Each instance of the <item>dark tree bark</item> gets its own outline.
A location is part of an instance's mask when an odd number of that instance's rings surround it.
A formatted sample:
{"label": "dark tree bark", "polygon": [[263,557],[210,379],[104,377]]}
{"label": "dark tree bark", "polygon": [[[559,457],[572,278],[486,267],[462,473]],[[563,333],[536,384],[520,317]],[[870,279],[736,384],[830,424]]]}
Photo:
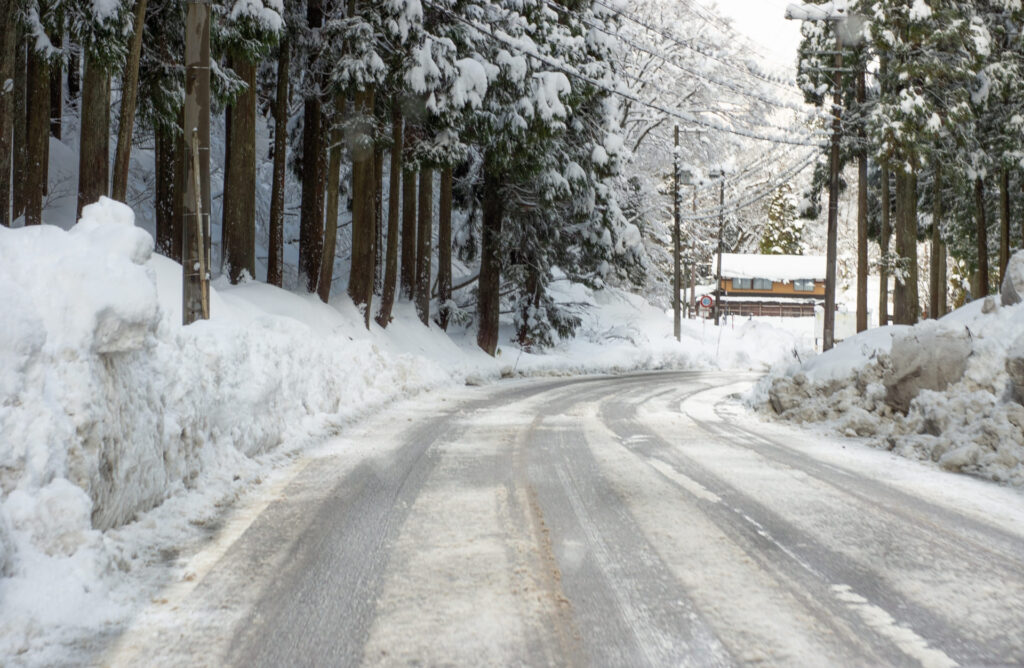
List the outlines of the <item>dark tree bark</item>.
{"label": "dark tree bark", "polygon": [[375,188],[374,182],[375,170],[374,162],[375,152],[372,124],[374,109],[374,91],[372,87],[355,92],[355,119],[349,139],[349,147],[352,158],[352,252],[348,294],[356,305],[362,307],[369,327],[374,282]]}
{"label": "dark tree bark", "polygon": [[374,157],[374,229],[375,233],[374,242],[374,294],[380,294],[383,288],[384,252],[383,185],[383,147],[377,146]]}
{"label": "dark tree bark", "polygon": [[309,292],[315,291],[322,257],[323,231],[322,218],[318,206],[318,191],[321,181],[319,173],[319,154],[322,150],[321,141],[321,105],[318,99],[310,98],[305,101],[304,112],[302,171],[302,195],[300,215],[299,265],[300,285],[304,285]]}
{"label": "dark tree bark", "polygon": [[69,103],[79,98],[81,90],[81,70],[82,62],[80,49],[73,44],[69,50],[69,58],[67,80],[68,78],[68,85]]}
{"label": "dark tree bark", "polygon": [[999,279],[1000,285],[1005,276],[1010,254],[1010,226],[1009,170],[1003,166],[1000,175],[1000,242],[999,265]]}
{"label": "dark tree bark", "polygon": [[879,305],[879,326],[886,326],[889,322],[889,311],[888,307],[889,295],[888,285],[889,281],[889,275],[885,263],[890,249],[891,227],[891,215],[890,174],[888,168],[882,166],[881,171],[881,225],[880,248],[882,259],[879,271],[880,292]]}
{"label": "dark tree bark", "polygon": [[80,217],[82,207],[98,200],[100,196],[108,194],[109,124],[110,81],[108,74],[86,53],[81,109],[81,146],[79,164],[78,212]]}
{"label": "dark tree bark", "polygon": [[398,273],[398,255],[400,231],[400,196],[402,172],[403,132],[403,119],[400,105],[396,96],[392,101],[392,145],[390,155],[387,246],[384,277],[380,309],[376,321],[382,327],[386,327],[390,322],[395,298]]}
{"label": "dark tree bark", "polygon": [[336,95],[335,100],[335,110],[331,125],[329,140],[329,158],[327,172],[327,188],[325,234],[320,276],[317,289],[318,295],[323,302],[328,303],[332,286],[338,224],[339,200],[339,188],[343,133],[342,125],[346,112],[346,105],[344,95]]}
{"label": "dark tree bark", "polygon": [[478,325],[477,342],[479,347],[493,357],[496,351],[499,335],[500,294],[500,281],[501,267],[500,248],[503,211],[500,196],[500,177],[485,167],[484,174],[484,188],[482,210],[481,258],[477,300],[477,315]]}
{"label": "dark tree bark", "polygon": [[186,152],[184,140],[184,107],[179,112],[174,142],[174,201],[173,225],[171,229],[171,253],[169,257],[179,262],[183,262],[185,210],[184,206],[186,170]]}
{"label": "dark tree bark", "polygon": [[42,223],[42,208],[46,190],[49,138],[49,124],[48,113],[33,113],[33,110],[49,110],[49,68],[45,59],[33,49],[29,50],[28,61],[26,114],[27,118],[26,137],[25,225],[37,225]]}
{"label": "dark tree bark", "polygon": [[917,210],[917,178],[916,173],[912,172],[905,176],[906,184],[904,195],[906,199],[904,206],[904,235],[905,245],[902,251],[902,257],[906,258],[907,276],[905,287],[905,307],[904,324],[916,324],[920,316],[920,306],[918,280],[919,274],[917,244],[918,237]]}
{"label": "dark tree bark", "polygon": [[175,249],[180,249],[180,223],[174,218],[175,184],[176,180],[175,169],[176,160],[175,151],[175,135],[168,128],[158,127],[155,134],[155,195],[154,206],[156,222],[156,246],[159,253],[167,257],[175,257]]}
{"label": "dark tree bark", "polygon": [[[300,217],[299,264],[298,270],[300,286],[304,284],[309,293],[316,290],[322,256],[323,234],[323,195],[322,190],[323,178],[320,172],[322,163],[320,157],[323,151],[322,106],[318,96],[314,95],[305,99],[304,112],[302,170],[302,192]],[[310,28],[316,29],[322,26],[323,14],[321,0],[310,0],[307,7],[307,21]]]}
{"label": "dark tree bark", "polygon": [[429,324],[431,291],[431,256],[433,200],[433,170],[428,167],[422,167],[419,179],[417,245],[415,302],[417,313],[421,321],[425,325]]}
{"label": "dark tree bark", "polygon": [[134,15],[134,29],[128,58],[122,79],[122,92],[119,121],[119,129],[114,161],[111,196],[114,200],[124,201],[127,193],[127,185],[136,107],[140,60],[147,0],[137,0]]}
{"label": "dark tree bark", "polygon": [[11,221],[11,176],[14,120],[15,113],[14,88],[9,88],[3,83],[15,79],[16,47],[18,35],[15,11],[16,5],[15,0],[0,0],[0,225],[9,226]]}
{"label": "dark tree bark", "polygon": [[[904,230],[903,226],[905,198],[904,194],[906,185],[905,176],[899,171],[895,171],[893,177],[895,194],[894,209],[894,217],[892,222],[893,248],[894,255],[898,262],[903,256]],[[905,324],[902,319],[905,312],[905,302],[906,292],[900,281],[899,273],[897,268],[893,282],[893,309],[892,320],[893,324]]]}
{"label": "dark tree bark", "polygon": [[286,167],[290,46],[287,37],[283,36],[280,43],[278,56],[276,96],[274,110],[274,121],[273,176],[269,223],[267,283],[280,287],[283,283],[283,235],[284,197],[286,181]]}
{"label": "dark tree bark", "polygon": [[983,178],[977,178],[974,185],[975,199],[975,211],[978,259],[978,293],[975,298],[983,297],[989,295],[989,275],[987,225],[985,207],[985,191]]}
{"label": "dark tree bark", "polygon": [[439,304],[438,323],[443,330],[447,330],[450,317],[448,304],[452,294],[452,228],[451,230],[453,174],[451,167],[445,167],[441,174],[439,209],[438,236],[438,298]]}
{"label": "dark tree bark", "polygon": [[16,52],[12,122],[12,219],[21,216],[25,209],[25,186],[27,174],[27,121],[26,104],[28,95],[27,86],[27,41],[20,26],[17,30],[15,48]]}
{"label": "dark tree bark", "polygon": [[[400,274],[401,294],[405,299],[412,300],[415,292],[417,239],[416,234],[416,209],[417,175],[413,170],[403,169],[402,180],[402,219],[401,270]],[[410,139],[410,135],[407,130],[405,138],[407,147]]]}
{"label": "dark tree bark", "polygon": [[[862,123],[858,133],[863,145],[857,156],[858,168],[857,227],[857,292],[856,321],[857,333],[864,331],[868,328],[868,276],[869,272],[868,247],[868,225],[867,220],[868,198],[868,188],[866,131]],[[859,71],[857,78],[856,92],[858,103],[863,104],[865,100],[865,72]]]}
{"label": "dark tree bark", "polygon": [[[50,135],[59,140],[62,138],[63,90],[63,65],[57,61],[49,64],[49,101]],[[60,31],[49,35],[52,44],[60,46],[63,42],[63,35]]]}
{"label": "dark tree bark", "polygon": [[933,219],[931,228],[931,263],[929,277],[930,294],[929,305],[929,314],[931,318],[938,319],[942,314],[940,292],[944,292],[945,286],[941,278],[941,267],[945,264],[942,257],[941,222],[943,214],[942,199],[942,172],[941,165],[937,162],[935,166],[933,201]]}
{"label": "dark tree bark", "polygon": [[255,277],[255,189],[256,65],[243,58],[233,58],[232,66],[238,76],[246,83],[247,87],[228,109],[230,124],[226,146],[230,146],[230,160],[225,162],[224,190],[222,263],[232,283],[238,283],[245,271],[251,277]]}

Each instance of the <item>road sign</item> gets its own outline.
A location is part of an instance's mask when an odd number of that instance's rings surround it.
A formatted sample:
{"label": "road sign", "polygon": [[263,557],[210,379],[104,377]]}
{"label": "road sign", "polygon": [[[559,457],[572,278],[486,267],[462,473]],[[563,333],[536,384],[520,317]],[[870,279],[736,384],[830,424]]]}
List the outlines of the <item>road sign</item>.
{"label": "road sign", "polygon": [[705,308],[709,308],[713,305],[713,301],[712,297],[708,295],[703,295],[700,300],[700,306]]}

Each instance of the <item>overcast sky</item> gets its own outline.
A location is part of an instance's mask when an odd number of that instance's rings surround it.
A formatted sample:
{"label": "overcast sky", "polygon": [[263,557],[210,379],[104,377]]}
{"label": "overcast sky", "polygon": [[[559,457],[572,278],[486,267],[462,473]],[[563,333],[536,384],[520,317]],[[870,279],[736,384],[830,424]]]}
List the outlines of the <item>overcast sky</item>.
{"label": "overcast sky", "polygon": [[799,22],[784,20],[785,7],[797,0],[703,0],[707,5],[716,5],[721,13],[733,19],[734,25],[738,31],[745,33],[760,46],[765,56],[773,61],[777,66],[789,68],[795,67],[796,50],[799,43]]}

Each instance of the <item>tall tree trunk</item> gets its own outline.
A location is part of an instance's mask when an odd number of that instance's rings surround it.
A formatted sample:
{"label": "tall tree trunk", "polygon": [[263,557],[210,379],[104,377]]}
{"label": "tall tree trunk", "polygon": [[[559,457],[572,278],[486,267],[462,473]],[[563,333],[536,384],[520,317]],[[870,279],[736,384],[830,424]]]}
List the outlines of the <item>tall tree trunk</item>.
{"label": "tall tree trunk", "polygon": [[[228,212],[234,210],[233,200],[236,194],[233,188],[229,188],[228,179],[232,172],[233,153],[232,148],[232,130],[233,110],[231,104],[226,104],[224,111],[224,135],[226,139],[224,144],[223,183],[221,203],[222,216],[221,227],[221,274],[226,271],[229,263],[225,252],[230,245],[230,231],[227,224]],[[233,64],[229,55],[225,60],[228,68],[233,68]]]}
{"label": "tall tree trunk", "polygon": [[375,194],[376,190],[374,183],[375,167],[374,162],[375,150],[372,126],[375,100],[373,87],[368,87],[355,93],[355,120],[349,140],[349,146],[352,157],[352,251],[350,277],[348,292],[354,303],[363,308],[368,327],[369,323],[374,279]]}
{"label": "tall tree trunk", "polygon": [[68,85],[69,103],[79,98],[81,90],[81,69],[82,63],[80,47],[71,44],[69,49],[68,66]]}
{"label": "tall tree trunk", "polygon": [[1005,276],[1010,254],[1010,226],[1009,171],[1005,166],[1001,169],[1000,178],[1000,231],[999,280],[1001,284]]}
{"label": "tall tree trunk", "polygon": [[[49,114],[50,124],[49,129],[51,136],[59,140],[62,138],[63,94],[63,67],[59,60],[49,64]],[[63,35],[61,30],[48,35],[52,44],[59,48],[63,46]]]}
{"label": "tall tree trunk", "polygon": [[906,258],[907,270],[906,299],[905,303],[906,315],[906,324],[917,324],[920,315],[918,253],[917,249],[918,232],[917,213],[917,174],[913,171],[906,175],[906,186],[904,194],[906,198],[904,209],[904,223],[906,230],[904,236],[905,244],[902,256]]}
{"label": "tall tree trunk", "polygon": [[378,325],[385,328],[390,322],[395,298],[399,259],[398,255],[400,231],[400,193],[401,189],[403,140],[403,118],[400,104],[397,95],[392,101],[392,144],[390,156],[387,246],[384,279],[380,308],[377,318]]}
{"label": "tall tree trunk", "polygon": [[881,203],[882,201],[880,247],[881,261],[879,271],[879,284],[880,288],[879,303],[879,326],[885,326],[889,324],[889,310],[888,306],[889,298],[889,275],[886,264],[890,247],[891,227],[891,204],[889,178],[889,168],[882,166],[881,171]]}
{"label": "tall tree trunk", "polygon": [[255,277],[255,190],[256,66],[242,57],[232,58],[232,67],[247,87],[229,108],[230,120],[227,145],[231,152],[230,161],[225,162],[224,189],[224,203],[222,225],[223,244],[222,249],[223,264],[232,283],[238,283],[245,271],[250,278]]}
{"label": "tall tree trunk", "polygon": [[[896,261],[901,263],[904,257],[905,233],[905,215],[904,211],[906,200],[905,194],[906,186],[906,177],[902,172],[897,170],[894,174],[895,198],[895,207],[893,223],[894,253]],[[892,320],[893,324],[905,324],[906,302],[906,289],[901,277],[901,273],[898,268],[894,273],[893,290],[893,315]]]}
{"label": "tall tree trunk", "polygon": [[38,113],[38,110],[49,110],[49,68],[45,59],[34,49],[30,49],[28,60],[26,116],[27,114],[26,146],[25,225],[41,225],[43,200],[46,193],[46,182],[49,140],[49,124],[48,113]]}
{"label": "tall tree trunk", "polygon": [[501,257],[500,250],[503,211],[500,196],[500,177],[485,166],[484,175],[484,191],[483,196],[480,271],[478,284],[477,311],[478,328],[477,339],[478,346],[493,357],[497,348],[499,333]]}
{"label": "tall tree trunk", "polygon": [[302,190],[300,215],[299,266],[300,285],[304,285],[310,293],[316,290],[322,256],[323,232],[323,223],[318,206],[318,189],[321,182],[319,171],[322,133],[321,128],[322,113],[320,101],[314,97],[305,101],[304,110],[302,173]]}
{"label": "tall tree trunk", "polygon": [[[868,328],[868,226],[867,222],[868,192],[866,132],[862,123],[858,132],[863,148],[858,153],[857,243],[857,291],[856,324],[858,333],[864,331]],[[863,104],[865,100],[865,75],[863,70],[858,73],[856,91],[858,103]]]}
{"label": "tall tree trunk", "polygon": [[343,134],[342,124],[346,114],[346,102],[343,94],[337,94],[334,99],[335,113],[330,125],[329,146],[329,158],[327,170],[327,188],[325,232],[323,254],[317,291],[320,298],[326,304],[329,300],[332,284],[338,224],[340,175]]}
{"label": "tall tree trunk", "polygon": [[156,243],[157,251],[167,257],[172,257],[175,246],[174,228],[179,225],[174,216],[175,184],[175,136],[168,128],[161,126],[155,130],[155,190],[154,207],[156,223]]}
{"label": "tall tree trunk", "polygon": [[[322,182],[320,155],[323,151],[322,106],[318,95],[305,99],[304,110],[302,171],[302,188],[300,222],[299,261],[298,273],[300,285],[304,284],[309,293],[316,290],[322,256],[323,235]],[[323,15],[321,0],[309,0],[307,7],[307,24],[312,30],[322,27]]]}
{"label": "tall tree trunk", "polygon": [[96,201],[108,192],[109,124],[110,77],[86,51],[81,108],[81,142],[79,162],[78,214],[80,217],[82,207]]}
{"label": "tall tree trunk", "polygon": [[379,295],[383,288],[384,251],[383,208],[383,147],[378,146],[375,151],[374,158],[374,280],[374,293]]}
{"label": "tall tree trunk", "polygon": [[286,36],[282,36],[278,54],[276,96],[274,110],[274,136],[272,188],[268,236],[268,260],[267,283],[280,287],[283,283],[283,234],[284,200],[286,180],[286,169],[290,44]]}
{"label": "tall tree trunk", "polygon": [[[413,170],[403,168],[402,183],[402,229],[400,282],[402,295],[405,299],[412,300],[415,292],[417,239],[416,234],[416,209],[417,173]],[[404,144],[409,145],[410,135],[407,129]]]}
{"label": "tall tree trunk", "polygon": [[945,243],[940,241],[939,248],[940,252],[939,259],[939,285],[940,285],[937,317],[942,317],[948,313],[947,296],[947,288],[948,284],[947,271],[947,247]]}
{"label": "tall tree trunk", "polygon": [[941,302],[940,293],[944,291],[945,285],[940,275],[940,271],[943,259],[942,255],[941,222],[943,214],[942,199],[942,170],[940,162],[936,162],[935,167],[934,179],[933,210],[931,236],[931,261],[929,277],[930,294],[929,307],[929,315],[936,319],[941,317]]}
{"label": "tall tree trunk", "polygon": [[27,64],[28,42],[20,25],[17,29],[15,47],[16,53],[12,121],[13,125],[12,138],[12,219],[21,216],[25,210],[25,186],[27,175],[27,120],[26,105],[28,94],[27,85]]}
{"label": "tall tree trunk", "polygon": [[122,79],[122,94],[120,107],[119,128],[113,171],[112,198],[121,201],[125,201],[130,160],[138,84],[139,68],[147,0],[137,0],[134,15],[134,29],[128,58]]}
{"label": "tall tree trunk", "polygon": [[422,167],[420,174],[419,181],[416,280],[415,301],[417,313],[421,321],[425,325],[429,324],[431,291],[431,256],[433,200],[433,170],[428,167]]}
{"label": "tall tree trunk", "polygon": [[15,78],[15,47],[18,34],[15,10],[16,6],[15,0],[0,0],[0,225],[9,226],[11,221],[11,175],[14,117],[15,111],[13,86],[8,87],[5,83]]}
{"label": "tall tree trunk", "polygon": [[187,156],[184,137],[184,107],[179,110],[175,133],[174,146],[174,209],[173,218],[174,224],[171,230],[171,258],[179,262],[183,262],[184,242],[184,225],[185,215],[184,200]]}
{"label": "tall tree trunk", "polygon": [[452,294],[452,225],[452,202],[453,172],[451,166],[447,166],[442,170],[440,189],[438,234],[438,298],[439,304],[438,323],[443,330],[447,330],[450,316],[449,304]]}
{"label": "tall tree trunk", "polygon": [[978,259],[978,294],[974,295],[975,299],[989,295],[989,274],[987,228],[985,205],[984,181],[980,177],[975,180],[974,190],[975,194],[975,211]]}

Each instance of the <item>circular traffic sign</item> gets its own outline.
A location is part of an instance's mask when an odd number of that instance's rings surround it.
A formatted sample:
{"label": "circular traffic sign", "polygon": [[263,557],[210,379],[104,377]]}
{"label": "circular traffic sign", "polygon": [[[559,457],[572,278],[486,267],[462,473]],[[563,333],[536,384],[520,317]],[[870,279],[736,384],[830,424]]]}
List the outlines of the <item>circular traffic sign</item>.
{"label": "circular traffic sign", "polygon": [[713,298],[707,295],[703,295],[700,300],[700,306],[706,308],[710,308],[713,304]]}

